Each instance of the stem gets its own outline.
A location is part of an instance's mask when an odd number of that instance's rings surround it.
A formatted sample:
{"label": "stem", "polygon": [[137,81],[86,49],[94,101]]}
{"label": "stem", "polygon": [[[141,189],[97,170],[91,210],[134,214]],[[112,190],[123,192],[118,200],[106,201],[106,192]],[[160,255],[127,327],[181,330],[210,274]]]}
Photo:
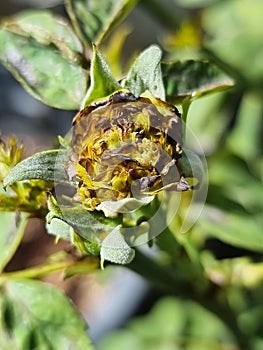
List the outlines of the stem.
{"label": "stem", "polygon": [[12,272],[2,273],[0,276],[0,285],[2,285],[7,281],[11,279],[24,279],[28,278],[31,279],[40,278],[48,275],[48,274],[63,270],[70,267],[74,265],[74,261],[61,261],[63,262],[59,262],[50,264],[40,265],[22,270]]}
{"label": "stem", "polygon": [[36,208],[36,207],[35,203],[27,202],[29,203],[20,203],[20,199],[17,197],[10,197],[2,195],[0,195],[0,212],[22,212],[30,214],[35,217],[42,218],[44,218],[48,212],[48,209],[44,207]]}
{"label": "stem", "polygon": [[187,96],[187,97],[183,99],[182,104],[182,119],[183,123],[182,127],[183,135],[183,143],[185,142],[186,136],[186,132],[187,118],[189,109],[192,101],[192,97],[191,96]]}

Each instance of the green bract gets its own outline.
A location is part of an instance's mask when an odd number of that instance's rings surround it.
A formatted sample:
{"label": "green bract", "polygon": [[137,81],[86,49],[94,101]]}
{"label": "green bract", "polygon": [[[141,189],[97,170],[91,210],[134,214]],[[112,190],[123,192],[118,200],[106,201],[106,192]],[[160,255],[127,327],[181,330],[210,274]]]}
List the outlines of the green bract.
{"label": "green bract", "polygon": [[88,210],[94,210],[97,205],[104,201],[116,201],[124,198],[139,197],[156,193],[163,189],[188,190],[190,186],[177,169],[177,162],[182,154],[182,128],[180,114],[175,107],[147,93],[138,98],[126,90],[114,93],[109,98],[95,102],[80,111],[75,118],[73,124],[72,148],[73,153],[67,166],[67,170],[71,180],[77,178],[79,182],[76,199],[82,202]]}

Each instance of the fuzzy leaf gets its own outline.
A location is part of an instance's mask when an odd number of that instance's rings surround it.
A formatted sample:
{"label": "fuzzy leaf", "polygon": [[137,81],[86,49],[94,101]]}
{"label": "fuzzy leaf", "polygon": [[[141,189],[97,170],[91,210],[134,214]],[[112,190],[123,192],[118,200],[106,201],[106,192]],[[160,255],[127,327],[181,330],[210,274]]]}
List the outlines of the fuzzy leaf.
{"label": "fuzzy leaf", "polygon": [[99,44],[113,28],[125,18],[136,4],[139,0],[99,0],[101,1],[93,0],[66,0],[66,8],[75,30],[84,43],[87,41],[90,46],[93,43]]}
{"label": "fuzzy leaf", "polygon": [[121,232],[121,227],[120,225],[115,228],[112,231],[103,241],[102,244],[100,254],[102,261],[105,260],[118,264],[127,264],[131,262],[135,256],[135,250],[130,247],[126,242]]}
{"label": "fuzzy leaf", "polygon": [[50,221],[46,223],[46,228],[48,233],[56,236],[57,237],[61,238],[68,241],[73,242],[74,232],[73,228],[65,222],[55,217],[50,220]]}
{"label": "fuzzy leaf", "polygon": [[109,95],[117,90],[121,89],[120,85],[114,78],[107,63],[95,45],[93,45],[93,55],[91,64],[90,81],[90,86],[83,102],[83,108],[88,105],[95,100],[102,98]]}
{"label": "fuzzy leaf", "polygon": [[3,21],[0,30],[0,59],[6,67],[24,87],[24,88],[36,98],[50,106],[62,109],[79,109],[82,100],[86,92],[88,76],[86,70],[82,68],[82,48],[78,39],[66,21],[59,17],[55,17],[47,11],[27,11]]}
{"label": "fuzzy leaf", "polygon": [[100,242],[100,235],[104,235],[112,230],[117,220],[106,219],[102,213],[96,211],[92,212],[87,211],[87,210],[80,206],[76,206],[71,208],[66,207],[64,208],[60,206],[61,211],[63,215],[61,219],[74,228],[78,234],[89,241]]}
{"label": "fuzzy leaf", "polygon": [[165,101],[165,92],[162,77],[161,64],[160,64],[162,52],[158,46],[152,45],[141,53],[134,63],[127,75],[124,85],[127,88],[137,97],[146,91],[149,90],[153,96],[157,97]]}
{"label": "fuzzy leaf", "polygon": [[0,215],[1,228],[0,241],[0,272],[3,270],[14,254],[18,247],[23,237],[24,231],[27,223],[28,215],[24,213],[18,213],[20,214],[8,212],[3,213],[3,211]]}
{"label": "fuzzy leaf", "polygon": [[3,182],[4,187],[11,185],[16,182],[25,180],[38,179],[59,183],[69,183],[67,176],[64,170],[65,160],[67,155],[67,151],[55,150],[50,150],[34,154],[30,157],[25,159],[16,165],[9,173],[5,178]]}
{"label": "fuzzy leaf", "polygon": [[187,97],[191,97],[191,99],[198,98],[209,93],[218,91],[234,86],[234,81],[218,67],[210,62],[204,61],[187,60],[185,61],[179,61],[168,63],[164,63],[161,65],[163,74],[163,78],[167,100],[173,103],[180,103]]}
{"label": "fuzzy leaf", "polygon": [[[54,213],[50,212],[46,218],[46,228],[48,233],[57,237],[68,241],[75,245],[79,250],[85,254],[94,255],[98,257],[100,250],[99,242],[95,242],[96,238],[94,232],[90,233],[90,230],[92,226],[91,219],[89,222],[90,225],[87,225],[85,229],[85,235],[87,236],[89,232],[89,234],[89,238],[93,240],[93,241],[88,240],[84,238],[74,231],[73,227],[66,222],[67,219],[62,220],[54,216]],[[88,216],[90,214],[87,212],[84,213]],[[61,217],[63,215],[61,210]],[[86,268],[85,268],[87,273],[87,266]],[[74,270],[74,266],[72,269]]]}
{"label": "fuzzy leaf", "polygon": [[64,349],[89,350],[94,349],[87,334],[87,327],[85,322],[78,313],[74,309],[72,305],[62,292],[55,288],[38,281],[28,280],[13,280],[6,283],[1,290],[0,299],[0,313],[2,316],[0,319],[0,349],[39,349],[48,350]]}
{"label": "fuzzy leaf", "polygon": [[56,201],[53,196],[49,196],[48,205],[50,211],[47,216],[47,222],[50,223],[56,218],[61,220],[72,227],[81,237],[91,242],[99,244],[101,241],[100,237],[112,231],[113,228],[119,223],[119,219],[106,218],[102,212],[96,211],[89,211],[83,208],[82,205],[77,204],[73,206],[68,206],[60,205]]}

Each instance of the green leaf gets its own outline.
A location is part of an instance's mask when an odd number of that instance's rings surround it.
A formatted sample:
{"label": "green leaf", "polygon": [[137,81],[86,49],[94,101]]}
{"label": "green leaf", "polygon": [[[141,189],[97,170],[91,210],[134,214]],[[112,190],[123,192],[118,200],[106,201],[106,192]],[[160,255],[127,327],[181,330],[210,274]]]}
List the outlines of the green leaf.
{"label": "green leaf", "polygon": [[3,182],[4,187],[9,186],[18,181],[37,179],[59,183],[66,184],[70,183],[65,172],[64,168],[68,153],[66,151],[56,150],[50,150],[38,153],[37,153],[25,159],[16,165],[9,173],[5,178]]}
{"label": "green leaf", "polygon": [[[204,43],[205,47],[212,51],[219,59],[230,67],[242,78],[245,78],[245,87],[251,86],[257,87],[261,91],[262,87],[263,71],[263,48],[261,44],[263,40],[262,22],[263,2],[259,1],[241,0],[243,1],[217,1],[215,5],[206,8],[202,15],[202,27],[206,34]],[[250,57],[256,59],[248,59],[248,52]]]}
{"label": "green leaf", "polygon": [[83,108],[91,103],[91,102],[109,95],[116,91],[121,89],[120,85],[114,78],[107,63],[95,45],[93,45],[93,55],[91,63],[90,82],[90,86],[84,99],[83,104]]}
{"label": "green leaf", "polygon": [[82,68],[83,60],[81,44],[68,24],[65,20],[59,17],[55,17],[47,11],[27,11],[2,22],[0,29],[0,59],[6,67],[24,87],[32,95],[46,104],[61,109],[79,109],[82,100],[86,92],[88,76],[86,70]]}
{"label": "green leaf", "polygon": [[17,249],[23,237],[24,231],[27,223],[28,215],[24,213],[18,213],[20,214],[8,212],[2,213],[1,211],[0,216],[1,227],[0,242],[0,272],[2,271],[13,256]]}
{"label": "green leaf", "polygon": [[165,92],[162,77],[161,64],[160,64],[162,52],[158,46],[152,45],[141,53],[134,63],[127,75],[127,77],[123,85],[130,90],[134,95],[138,97],[147,90],[149,90],[153,96],[157,97],[165,101]]}
{"label": "green leaf", "polygon": [[182,6],[185,7],[194,8],[207,7],[212,4],[217,2],[217,0],[177,0],[177,3]]}
{"label": "green leaf", "polygon": [[[49,233],[54,234],[59,237],[70,240],[74,244],[83,252],[88,252],[94,255],[98,255],[98,248],[100,245],[100,253],[102,261],[106,260],[112,262],[120,264],[128,264],[134,257],[135,253],[133,249],[129,247],[121,233],[120,219],[106,218],[102,212],[98,212],[96,211],[90,212],[86,210],[80,205],[76,205],[70,208],[61,206],[54,208],[54,201],[51,197],[49,207],[54,209],[47,216],[47,226]],[[80,237],[74,235],[73,228]],[[82,241],[83,237],[86,241]]]}
{"label": "green leaf", "polygon": [[99,44],[113,28],[125,18],[136,4],[139,0],[99,0],[101,1],[93,0],[66,0],[66,8],[73,25],[76,32],[84,43],[87,41],[90,46],[93,43]]}
{"label": "green leaf", "polygon": [[52,43],[60,50],[63,55],[72,61],[79,60],[82,53],[82,47],[81,43],[73,31],[69,24],[64,18],[55,16],[50,12],[46,10],[30,10],[19,13],[11,19],[4,21],[4,27],[6,23],[8,29],[10,29],[10,25],[15,29],[27,36],[35,37],[35,40],[46,45],[50,45]]}
{"label": "green leaf", "polygon": [[46,228],[48,233],[54,235],[59,238],[72,242],[73,242],[74,232],[73,228],[65,222],[55,217],[46,223]]}
{"label": "green leaf", "polygon": [[209,236],[215,237],[222,241],[235,246],[263,253],[263,239],[262,228],[263,222],[261,214],[257,215],[250,215],[229,213],[221,210],[206,206],[202,216],[198,223],[204,233]]}
{"label": "green leaf", "polygon": [[111,232],[115,226],[119,224],[121,219],[119,218],[106,218],[102,212],[96,211],[89,211],[83,208],[83,206],[79,204],[76,204],[72,206],[68,206],[60,205],[60,203],[57,203],[54,197],[50,195],[48,202],[48,206],[50,211],[47,216],[47,222],[50,223],[56,218],[61,220],[72,227],[81,237],[91,242],[99,244],[101,243],[107,233]]}
{"label": "green leaf", "polygon": [[[260,159],[262,149],[261,144],[262,132],[261,128],[262,122],[262,103],[261,98],[259,98],[257,94],[247,93],[243,97],[239,107],[239,111],[235,125],[234,129],[228,137],[227,144],[230,150],[234,154],[245,160],[249,161],[255,159]],[[247,117],[254,116],[250,118]]]}
{"label": "green leaf", "polygon": [[186,97],[190,97],[191,99],[195,99],[212,92],[220,91],[227,88],[231,87],[235,84],[232,79],[218,67],[210,62],[204,61],[187,60],[185,61],[179,61],[168,63],[162,63],[163,78],[167,99],[169,101],[173,103],[181,103]]}
{"label": "green leaf", "polygon": [[247,212],[254,213],[262,213],[263,207],[263,191],[262,180],[254,175],[252,170],[248,170],[248,165],[239,158],[224,152],[221,153],[209,159],[209,184],[218,186],[222,196],[223,195],[228,199],[245,208]]}
{"label": "green leaf", "polygon": [[105,234],[111,232],[116,223],[119,223],[119,219],[108,219],[100,212],[95,211],[91,212],[86,210],[81,205],[77,205],[72,207],[64,207],[60,206],[61,214],[60,219],[64,221],[75,229],[78,234],[89,241],[94,242],[101,243],[101,236],[103,237]]}
{"label": "green leaf", "polygon": [[135,250],[130,247],[126,242],[121,232],[121,227],[120,225],[115,228],[112,231],[103,241],[101,247],[100,254],[102,261],[106,260],[117,264],[127,264],[131,262],[135,256]]}
{"label": "green leaf", "polygon": [[87,334],[87,328],[86,324],[63,293],[57,289],[51,286],[38,281],[28,280],[14,280],[6,283],[2,288],[0,296],[0,313],[2,316],[0,319],[0,334],[1,332],[0,345],[0,349],[28,349],[51,350],[64,349],[89,350],[94,349]]}

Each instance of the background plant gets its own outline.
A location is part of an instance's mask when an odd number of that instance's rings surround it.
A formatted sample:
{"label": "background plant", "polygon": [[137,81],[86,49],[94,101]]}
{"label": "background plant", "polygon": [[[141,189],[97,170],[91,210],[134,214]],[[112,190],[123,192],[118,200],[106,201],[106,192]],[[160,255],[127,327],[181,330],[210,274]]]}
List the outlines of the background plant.
{"label": "background plant", "polygon": [[[181,108],[183,117],[198,136],[206,153],[209,171],[209,191],[203,215],[187,234],[180,234],[180,212],[162,235],[154,241],[161,253],[152,259],[138,249],[133,260],[127,265],[159,287],[165,295],[174,295],[156,305],[149,317],[131,323],[127,329],[105,340],[101,348],[120,348],[129,346],[145,348],[183,348],[196,349],[223,348],[261,349],[262,344],[261,307],[262,251],[262,162],[261,135],[262,99],[261,38],[260,21],[256,16],[262,11],[259,1],[180,2],[174,2],[174,13],[160,1],[145,1],[140,4],[166,27],[168,34],[160,39],[163,47],[163,63],[154,55],[142,54],[138,65],[121,65],[122,41],[128,31],[120,30],[112,34],[113,26],[121,21],[136,4],[132,1],[107,1],[98,8],[95,1],[65,1],[71,27],[44,10],[27,12],[3,21],[0,34],[0,58],[27,90],[48,105],[63,109],[79,110],[84,103],[105,96],[119,88],[118,82],[125,77],[136,94],[147,88],[153,90],[157,80],[159,89],[150,92],[158,96],[162,79],[167,99]],[[1,146],[1,180],[10,172],[7,191],[1,194],[2,225],[1,240],[1,315],[2,347],[27,348],[67,348],[72,344],[79,349],[91,347],[83,322],[75,313],[60,292],[28,278],[38,278],[54,270],[63,269],[67,275],[98,268],[99,259],[88,255],[80,260],[67,255],[61,260],[30,269],[9,273],[3,272],[7,262],[11,259],[21,240],[29,215],[44,218],[47,213],[46,192],[52,188],[52,184],[41,181],[16,182],[31,178],[40,161],[25,163],[27,168],[12,167],[21,160],[21,147],[12,139]],[[91,71],[92,42],[96,43],[113,69],[115,79],[108,76],[108,91],[99,81],[105,82],[105,66],[99,54],[93,56]],[[235,85],[231,90],[198,100],[202,96],[233,84],[234,79]],[[68,226],[57,225],[55,234],[68,238]],[[149,66],[150,72],[161,65],[162,76],[151,76],[142,69]],[[74,241],[82,251],[87,252],[86,241]],[[45,311],[50,302],[50,297],[55,302],[51,313],[46,315]],[[52,169],[52,158],[44,158],[46,169]],[[27,328],[21,326],[21,317],[26,320]],[[28,305],[26,314],[23,306],[26,299]],[[248,51],[254,61],[247,60]],[[246,12],[247,8],[251,11],[249,17]]]}

